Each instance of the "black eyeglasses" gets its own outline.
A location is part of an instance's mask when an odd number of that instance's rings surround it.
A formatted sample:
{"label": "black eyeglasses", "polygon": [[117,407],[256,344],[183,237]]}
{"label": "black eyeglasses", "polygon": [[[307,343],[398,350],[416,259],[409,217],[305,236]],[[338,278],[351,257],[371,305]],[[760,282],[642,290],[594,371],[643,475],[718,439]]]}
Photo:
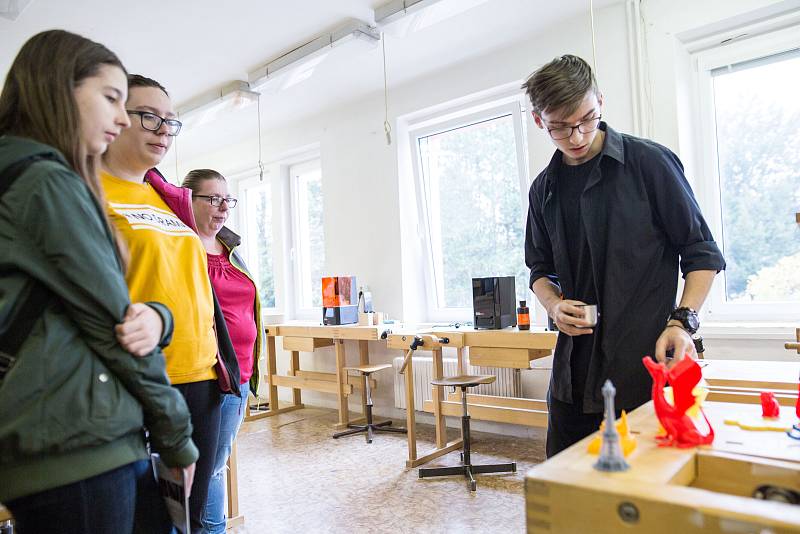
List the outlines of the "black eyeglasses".
{"label": "black eyeglasses", "polygon": [[179,120],[164,118],[150,112],[134,110],[126,110],[128,114],[137,115],[140,117],[141,126],[146,130],[156,132],[160,130],[162,124],[166,124],[167,128],[167,135],[172,136],[177,136],[181,130],[182,124]]}
{"label": "black eyeglasses", "polygon": [[582,121],[574,126],[568,126],[553,128],[547,128],[547,130],[552,139],[557,140],[567,139],[567,138],[571,137],[576,128],[580,133],[585,134],[589,133],[597,129],[601,120],[602,115]]}
{"label": "black eyeglasses", "polygon": [[214,207],[220,207],[223,201],[226,202],[229,208],[234,208],[238,201],[236,198],[230,197],[223,197],[215,195],[193,195],[193,198],[202,198],[207,199],[210,204]]}

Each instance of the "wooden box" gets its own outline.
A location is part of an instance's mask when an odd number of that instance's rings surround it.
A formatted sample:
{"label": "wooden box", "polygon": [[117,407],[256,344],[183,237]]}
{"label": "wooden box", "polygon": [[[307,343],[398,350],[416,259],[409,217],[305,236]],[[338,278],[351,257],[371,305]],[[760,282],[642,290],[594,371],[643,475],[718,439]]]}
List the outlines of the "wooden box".
{"label": "wooden box", "polygon": [[525,483],[527,527],[528,533],[628,533],[632,534],[749,533],[800,533],[800,506],[756,499],[752,496],[764,486],[778,487],[793,492],[800,492],[800,449],[797,442],[781,432],[750,432],[722,423],[727,415],[758,412],[760,406],[709,402],[705,410],[716,432],[715,442],[707,447],[684,449],[660,446],[653,440],[658,424],[651,402],[632,412],[628,423],[638,442],[637,448],[627,459],[631,469],[617,473],[605,473],[592,469],[597,457],[586,452],[590,436],[529,471]]}

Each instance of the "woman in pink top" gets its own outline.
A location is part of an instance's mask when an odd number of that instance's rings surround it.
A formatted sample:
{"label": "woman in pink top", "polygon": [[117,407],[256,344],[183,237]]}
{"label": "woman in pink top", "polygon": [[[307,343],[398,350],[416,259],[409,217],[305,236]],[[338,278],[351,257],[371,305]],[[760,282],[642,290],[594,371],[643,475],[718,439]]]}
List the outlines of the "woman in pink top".
{"label": "woman in pink top", "polygon": [[192,190],[192,207],[199,236],[207,252],[209,277],[221,307],[240,367],[241,397],[226,394],[223,398],[219,442],[214,469],[208,491],[208,498],[203,518],[204,527],[212,534],[226,532],[224,470],[236,435],[243,419],[249,392],[256,393],[258,384],[258,362],[262,352],[263,343],[259,295],[254,281],[241,257],[235,249],[242,242],[239,236],[224,226],[231,208],[235,207],[237,200],[230,196],[225,178],[218,172],[208,169],[198,169],[188,173],[181,185]]}

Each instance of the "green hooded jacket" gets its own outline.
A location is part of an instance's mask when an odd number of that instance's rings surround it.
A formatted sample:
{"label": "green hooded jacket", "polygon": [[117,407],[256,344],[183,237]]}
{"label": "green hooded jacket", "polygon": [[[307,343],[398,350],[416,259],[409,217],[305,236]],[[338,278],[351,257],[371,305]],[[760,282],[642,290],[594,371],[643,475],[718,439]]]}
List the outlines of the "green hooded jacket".
{"label": "green hooded jacket", "polygon": [[[145,357],[134,357],[118,344],[113,327],[122,321],[130,301],[113,237],[100,207],[81,178],[67,164],[62,155],[49,146],[13,136],[0,137],[0,174],[17,160],[40,154],[53,154],[58,161],[42,160],[32,163],[0,199],[0,333],[12,322],[11,309],[26,297],[34,280],[46,286],[53,296],[17,353],[17,362],[0,382],[0,503],[85,479],[147,457],[143,426],[149,431],[151,447],[171,466],[187,466],[197,459],[188,409],[182,395],[170,385],[160,347]],[[166,308],[154,306],[165,321],[165,331],[171,331],[171,316]]]}

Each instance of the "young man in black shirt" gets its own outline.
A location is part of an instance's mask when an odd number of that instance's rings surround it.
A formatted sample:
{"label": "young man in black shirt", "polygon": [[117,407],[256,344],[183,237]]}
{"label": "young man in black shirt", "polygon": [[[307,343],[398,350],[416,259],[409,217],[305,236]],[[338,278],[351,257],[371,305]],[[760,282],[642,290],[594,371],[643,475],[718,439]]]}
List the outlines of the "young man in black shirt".
{"label": "young man in black shirt", "polygon": [[[609,378],[617,388],[616,409],[630,411],[650,399],[651,380],[640,359],[647,354],[665,362],[670,351],[677,359],[697,354],[691,337],[698,329],[697,313],[710,289],[714,277],[726,264],[702,215],[676,155],[655,142],[618,133],[601,121],[603,98],[589,65],[579,57],[566,54],[535,71],[523,86],[531,101],[534,120],[551,138],[557,149],[546,169],[534,181],[530,189],[525,248],[526,265],[531,269],[530,286],[560,331],[554,355],[553,371],[548,394],[549,413],[547,449],[548,458],[597,430],[603,417],[602,383]],[[581,304],[597,305],[599,317],[595,327],[585,320]],[[679,304],[675,307],[679,266],[686,280]]]}

